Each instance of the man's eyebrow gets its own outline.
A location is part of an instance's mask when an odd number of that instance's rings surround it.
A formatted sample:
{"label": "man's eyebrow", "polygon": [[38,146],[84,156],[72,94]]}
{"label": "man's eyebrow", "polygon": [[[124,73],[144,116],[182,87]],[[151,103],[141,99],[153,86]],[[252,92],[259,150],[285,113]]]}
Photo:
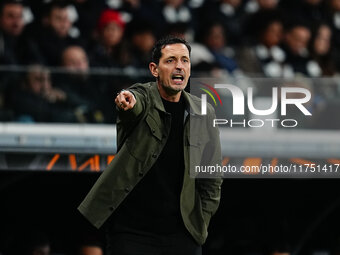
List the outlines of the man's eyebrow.
{"label": "man's eyebrow", "polygon": [[[165,59],[175,59],[178,57],[174,56],[170,56]],[[189,56],[183,55],[184,56],[180,56],[180,58],[188,58],[189,60]]]}
{"label": "man's eyebrow", "polygon": [[176,57],[174,56],[171,56],[167,57],[167,59],[176,59]]}

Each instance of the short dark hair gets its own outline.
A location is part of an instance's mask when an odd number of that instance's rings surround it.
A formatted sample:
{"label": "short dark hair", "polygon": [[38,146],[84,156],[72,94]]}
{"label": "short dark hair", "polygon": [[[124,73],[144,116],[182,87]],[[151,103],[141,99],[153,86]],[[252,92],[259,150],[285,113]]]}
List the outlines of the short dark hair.
{"label": "short dark hair", "polygon": [[158,64],[160,59],[162,55],[161,51],[165,46],[173,44],[179,44],[177,43],[183,44],[186,46],[189,52],[189,56],[190,55],[191,49],[191,47],[187,41],[181,38],[172,36],[167,36],[157,41],[152,51],[151,61],[157,64]]}
{"label": "short dark hair", "polygon": [[23,3],[21,1],[17,0],[2,0],[0,6],[0,14],[1,16],[3,14],[3,10],[6,5],[15,4],[23,6]]}
{"label": "short dark hair", "polygon": [[64,9],[68,7],[68,2],[67,2],[64,0],[56,1],[58,0],[54,0],[48,3],[44,6],[44,16],[50,16],[52,12],[52,10],[57,9]]}
{"label": "short dark hair", "polygon": [[311,25],[306,21],[300,17],[294,17],[294,16],[290,19],[285,21],[284,24],[285,32],[290,32],[294,29],[298,27],[302,27],[308,29],[310,32],[311,30]]}

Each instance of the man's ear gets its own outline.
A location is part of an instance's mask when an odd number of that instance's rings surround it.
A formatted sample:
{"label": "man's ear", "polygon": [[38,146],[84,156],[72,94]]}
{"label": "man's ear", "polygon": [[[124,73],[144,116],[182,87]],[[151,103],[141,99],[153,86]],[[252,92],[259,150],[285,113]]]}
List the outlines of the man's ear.
{"label": "man's ear", "polygon": [[152,75],[156,78],[158,78],[158,70],[157,66],[158,67],[156,63],[152,62],[149,64],[149,69]]}

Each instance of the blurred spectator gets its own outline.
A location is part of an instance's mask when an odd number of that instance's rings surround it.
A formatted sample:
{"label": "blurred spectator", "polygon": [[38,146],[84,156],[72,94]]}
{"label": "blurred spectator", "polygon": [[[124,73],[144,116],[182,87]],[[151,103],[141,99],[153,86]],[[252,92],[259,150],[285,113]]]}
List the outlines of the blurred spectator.
{"label": "blurred spectator", "polygon": [[78,245],[76,253],[76,255],[102,255],[104,254],[103,249],[103,247],[101,243],[97,241],[93,240],[87,240],[89,241],[85,241]]}
{"label": "blurred spectator", "polygon": [[221,0],[217,1],[207,1],[205,6],[203,8],[203,16],[200,20],[204,22],[202,24],[201,22],[201,27],[205,25],[203,24],[213,18],[221,23],[221,24],[225,29],[229,39],[229,43],[231,46],[238,45],[242,42],[243,33],[242,29],[244,20],[244,12],[241,0]]}
{"label": "blurred spectator", "polygon": [[[191,54],[190,58],[191,64],[193,68],[193,72],[197,71],[202,72],[210,71],[215,68],[218,68],[218,66],[215,62],[215,58],[209,50],[209,49],[202,44],[197,42],[193,40],[192,32],[189,26],[185,23],[176,23],[168,27],[167,34],[182,38],[190,42],[191,50]],[[203,41],[203,37],[199,40]]]}
{"label": "blurred spectator", "polygon": [[255,13],[259,11],[266,10],[272,10],[276,9],[279,3],[279,0],[248,0],[244,8],[246,13]]}
{"label": "blurred spectator", "polygon": [[47,237],[42,235],[43,236],[38,237],[38,236],[31,238],[30,242],[29,242],[27,247],[28,249],[27,255],[50,255],[51,251],[49,240],[48,241]]}
{"label": "blurred spectator", "polygon": [[17,87],[13,86],[9,92],[9,99],[7,103],[14,110],[17,121],[28,122],[84,122],[84,114],[87,109],[86,103],[79,100],[76,100],[62,90],[52,87],[49,70],[39,65],[34,65],[29,68],[27,74],[24,78],[24,81]]}
{"label": "blurred spectator", "polygon": [[[324,0],[304,0],[286,1],[282,0],[284,1],[280,1],[280,7],[287,16],[288,21],[298,17],[303,20],[308,21],[308,23],[312,25],[316,23],[318,23],[324,20],[326,16],[325,11],[325,9]],[[330,0],[325,0],[328,1]]]}
{"label": "blurred spectator", "polygon": [[153,29],[152,25],[142,20],[135,20],[134,22],[129,24],[128,29],[128,39],[130,46],[129,52],[131,55],[130,64],[135,67],[140,68],[147,68],[151,60],[150,55],[151,57],[151,52],[155,42],[156,38]]}
{"label": "blurred spectator", "polygon": [[84,49],[79,46],[68,46],[62,53],[62,61],[61,66],[65,68],[66,73],[56,75],[55,79],[57,86],[67,93],[67,94],[74,102],[78,102],[86,106],[86,112],[84,121],[93,123],[112,122],[114,118],[112,108],[110,105],[111,94],[107,92],[107,86],[102,81],[102,79],[95,79],[93,75],[90,74],[88,57]]}
{"label": "blurred spectator", "polygon": [[334,51],[336,55],[335,60],[336,58],[336,65],[338,70],[340,70],[340,1],[338,0],[329,0],[325,3],[327,3],[328,11],[327,22],[330,26],[332,30],[332,44],[334,48]]}
{"label": "blurred spectator", "polygon": [[36,59],[43,60],[43,63],[50,66],[55,66],[59,65],[61,53],[66,46],[82,43],[78,37],[80,35],[74,35],[74,37],[71,37],[70,33],[72,25],[69,14],[68,3],[63,1],[59,1],[55,0],[47,4],[46,8],[46,12],[42,18],[42,26],[41,30],[36,36],[36,38],[32,38],[35,42],[39,50],[39,56],[35,56]]}
{"label": "blurred spectator", "polygon": [[[183,38],[189,42],[191,43],[189,44],[195,43],[195,34],[191,26],[186,23],[180,22],[177,23],[174,23],[168,26],[166,30],[164,31],[165,36],[168,35],[172,35],[177,36]],[[197,35],[196,37],[198,37]]]}
{"label": "blurred spectator", "polygon": [[95,30],[96,22],[98,19],[102,10],[104,10],[106,5],[104,0],[95,0],[97,1],[89,0],[72,0],[72,5],[73,5],[75,9],[74,18],[74,27],[75,27],[79,30],[81,37],[87,39],[86,43],[85,41],[86,47],[90,42],[90,40],[93,36],[93,31]]}
{"label": "blurred spectator", "polygon": [[10,74],[6,68],[6,65],[16,65],[20,64],[20,55],[19,50],[22,46],[21,39],[22,32],[24,27],[23,12],[23,6],[21,2],[13,0],[4,0],[0,2],[0,65],[4,67],[5,69],[0,71],[0,120],[7,120],[11,119],[11,111],[4,109],[5,94],[4,92],[7,88],[8,84],[16,77],[11,72]]}
{"label": "blurred spectator", "polygon": [[23,12],[23,6],[21,2],[13,0],[3,0],[0,4],[0,64],[5,65],[12,65],[19,64],[20,60],[18,55],[19,41],[21,35],[24,27]]}
{"label": "blurred spectator", "polygon": [[310,41],[311,35],[311,29],[305,24],[301,22],[290,24],[286,29],[284,40],[282,48],[284,49],[286,56],[286,64],[288,67],[286,72],[287,76],[290,76],[289,72],[293,74],[300,74],[305,75],[311,77],[317,77],[321,75],[321,69],[317,63],[317,62],[311,59],[308,49],[308,45]]}
{"label": "blurred spectator", "polygon": [[192,17],[191,16],[191,12],[189,8],[186,5],[184,0],[163,0],[164,4],[162,8],[162,11],[163,17],[166,23],[169,24],[180,22],[186,23],[190,23]]}
{"label": "blurred spectator", "polygon": [[217,63],[220,68],[226,70],[231,74],[238,69],[237,65],[233,58],[234,56],[234,52],[232,48],[227,47],[226,38],[225,32],[223,26],[218,22],[212,22],[204,29],[203,36],[203,43],[209,50],[214,57],[214,62]]}
{"label": "blurred spectator", "polygon": [[192,12],[190,8],[186,3],[186,1],[182,0],[163,0],[158,2],[156,1],[152,1],[144,2],[139,11],[138,14],[139,17],[148,21],[154,25],[156,30],[156,36],[159,37],[164,35],[164,28],[166,28],[172,24],[177,23],[185,23],[191,26],[193,21],[193,17]]}
{"label": "blurred spectator", "polygon": [[[141,18],[139,15],[141,7],[145,5],[145,3],[147,3],[150,1],[138,0],[105,0],[106,6],[110,8],[111,9],[118,11],[122,14],[123,18],[124,21],[128,23],[132,20],[136,18]],[[151,1],[154,2],[156,1]]]}
{"label": "blurred spectator", "polygon": [[138,9],[141,5],[142,4],[140,0],[105,0],[106,4],[109,8],[126,12],[134,12],[134,10]]}
{"label": "blurred spectator", "polygon": [[321,23],[314,29],[310,43],[310,50],[312,58],[318,63],[322,71],[322,76],[330,76],[335,75],[336,71],[334,59],[334,52],[332,49],[331,41],[332,37],[332,31],[330,27],[325,23]]}
{"label": "blurred spectator", "polygon": [[87,75],[87,74],[89,70],[89,63],[87,55],[85,51],[82,47],[78,46],[70,46],[66,48],[65,48],[62,53],[62,66],[64,67],[69,71],[73,73],[77,74]]}
{"label": "blurred spectator", "polygon": [[242,70],[245,72],[255,74],[262,74],[268,77],[282,77],[284,72],[285,53],[280,46],[283,36],[283,26],[279,12],[270,10],[265,10],[255,13],[248,19],[247,34],[252,35],[253,39],[249,41],[253,41],[252,45],[247,47],[242,47],[237,50],[237,62]]}
{"label": "blurred spectator", "polygon": [[8,252],[9,255],[50,255],[51,253],[51,248],[49,239],[46,233],[36,230],[27,230],[22,233],[17,233],[17,235],[10,245],[11,247],[9,251]]}
{"label": "blurred spectator", "polygon": [[103,255],[104,253],[103,254],[103,250],[102,248],[97,246],[87,245],[85,247],[85,245],[81,247],[79,251],[78,255]]}
{"label": "blurred spectator", "polygon": [[13,0],[6,0],[1,3],[0,23],[2,32],[6,34],[7,35],[15,36],[19,36],[20,35],[22,31],[24,26],[23,17],[23,7],[21,3],[21,2]]}
{"label": "blurred spectator", "polygon": [[111,9],[107,9],[102,12],[98,21],[97,20],[96,37],[96,43],[93,48],[90,55],[90,59],[93,66],[114,67],[124,67],[128,62],[128,56],[127,51],[123,43],[123,38],[125,26],[125,23],[122,18],[120,13]]}
{"label": "blurred spectator", "polygon": [[69,34],[69,29],[71,28],[72,24],[69,16],[66,2],[52,2],[49,7],[48,12],[46,18],[46,23],[54,32],[59,38],[66,38]]}

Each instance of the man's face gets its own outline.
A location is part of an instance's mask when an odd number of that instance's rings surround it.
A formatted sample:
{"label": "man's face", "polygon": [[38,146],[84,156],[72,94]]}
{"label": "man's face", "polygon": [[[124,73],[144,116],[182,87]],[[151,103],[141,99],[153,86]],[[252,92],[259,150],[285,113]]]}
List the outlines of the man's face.
{"label": "man's face", "polygon": [[271,47],[277,45],[281,42],[283,35],[283,27],[281,23],[277,21],[276,21],[272,23],[271,23],[264,32],[261,39],[264,44],[268,47]]}
{"label": "man's face", "polygon": [[150,53],[155,43],[155,39],[154,35],[150,32],[145,32],[138,34],[134,35],[132,39],[134,46],[144,53]]}
{"label": "man's face", "polygon": [[37,95],[44,93],[46,91],[50,90],[51,86],[50,78],[50,74],[47,72],[38,68],[34,69],[28,75],[28,87],[31,92]]}
{"label": "man's face", "polygon": [[112,47],[117,45],[121,42],[124,32],[123,28],[114,22],[110,22],[103,28],[102,32],[102,36],[103,44],[107,47]]}
{"label": "man's face", "polygon": [[331,0],[330,3],[331,7],[333,11],[340,11],[340,0]]}
{"label": "man's face", "polygon": [[151,63],[150,68],[152,75],[158,79],[158,86],[160,90],[161,94],[164,93],[169,96],[175,95],[184,90],[187,85],[190,74],[190,68],[191,66],[190,61],[189,52],[187,48],[184,44],[179,43],[175,44],[166,45],[161,51],[162,55],[159,61],[159,64]]}
{"label": "man's face", "polygon": [[222,25],[216,24],[209,29],[209,31],[208,35],[206,39],[206,44],[210,49],[215,50],[219,50],[225,47],[225,35],[224,30]]}
{"label": "man's face", "polygon": [[18,4],[9,4],[5,5],[2,12],[0,16],[0,26],[4,32],[5,31],[8,34],[14,36],[19,36],[21,33],[24,27],[23,14],[23,9],[22,5]]}
{"label": "man's face", "polygon": [[301,52],[307,48],[309,40],[310,40],[311,34],[308,28],[307,28],[300,26],[298,26],[294,28],[286,34],[286,42],[291,51],[296,54],[300,54]]}
{"label": "man's face", "polygon": [[76,46],[72,46],[65,50],[62,57],[63,59],[63,65],[66,69],[74,72],[78,72],[85,73],[87,72],[89,68],[89,64],[87,56],[85,51],[80,47]]}
{"label": "man's face", "polygon": [[322,56],[322,55],[326,55],[329,51],[331,46],[331,40],[332,32],[330,28],[326,25],[322,25],[318,30],[316,37],[314,41],[314,49],[315,53]]}
{"label": "man's face", "polygon": [[49,20],[50,25],[61,38],[63,38],[67,36],[72,24],[69,18],[67,8],[56,8],[52,9]]}

